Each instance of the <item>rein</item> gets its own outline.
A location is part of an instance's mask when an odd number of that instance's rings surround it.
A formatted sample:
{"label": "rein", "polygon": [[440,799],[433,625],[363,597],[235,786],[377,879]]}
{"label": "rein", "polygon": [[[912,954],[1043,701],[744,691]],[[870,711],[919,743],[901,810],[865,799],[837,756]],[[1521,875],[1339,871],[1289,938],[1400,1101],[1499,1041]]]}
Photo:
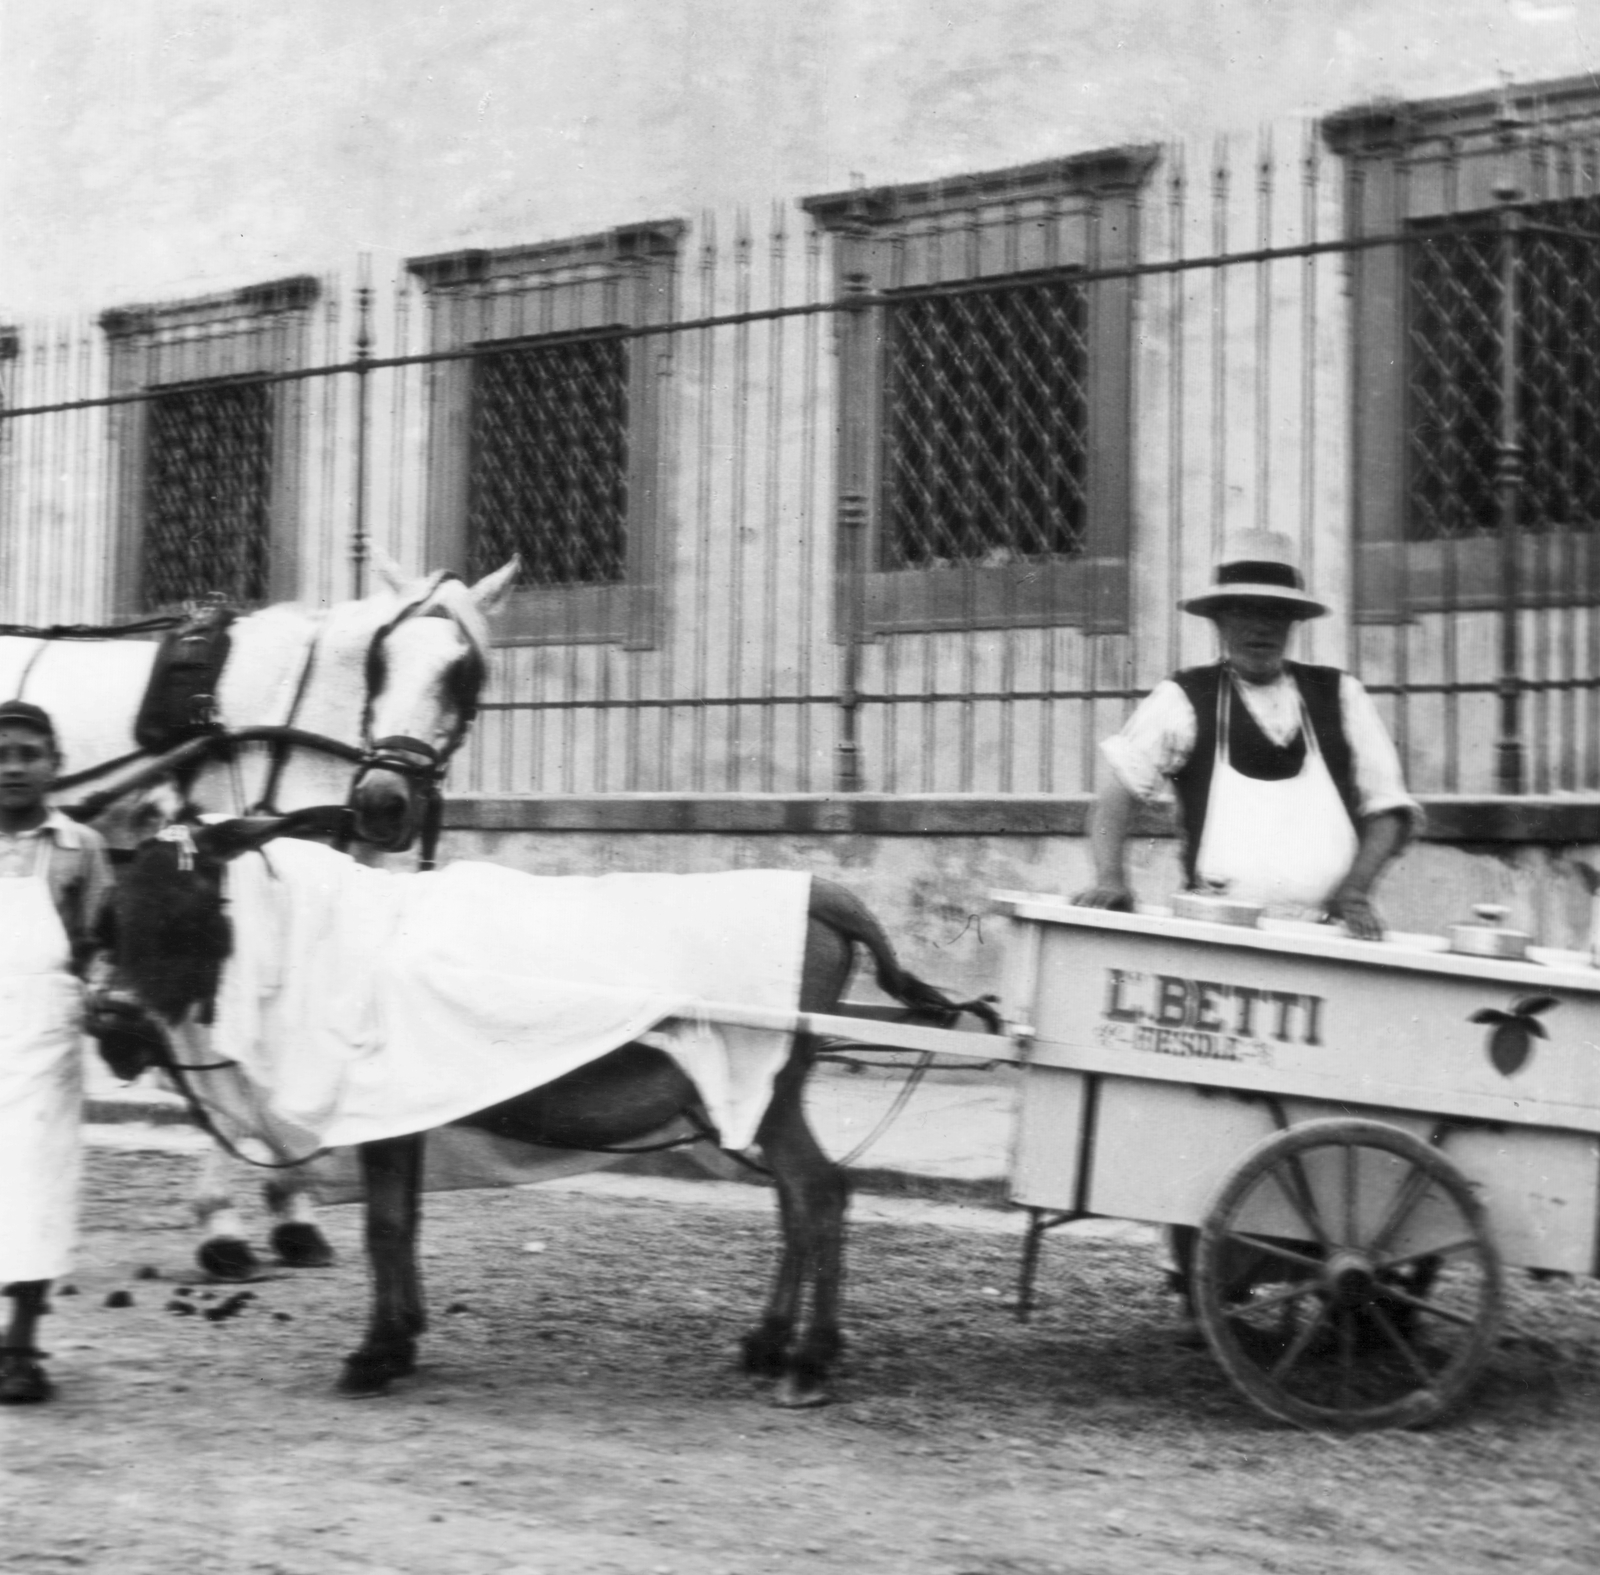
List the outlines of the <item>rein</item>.
{"label": "rein", "polygon": [[329,1151],[320,1147],[304,1155],[281,1161],[255,1159],[241,1151],[235,1143],[221,1131],[201,1097],[195,1090],[189,1078],[189,1073],[235,1069],[238,1063],[226,1060],[189,1066],[178,1061],[169,1036],[163,1031],[159,1037],[164,1052],[155,1062],[156,1067],[170,1078],[184,1101],[192,1120],[232,1158],[253,1167],[271,1170],[289,1170],[303,1165]]}
{"label": "rein", "polygon": [[[280,781],[293,747],[280,736],[274,742],[266,781],[261,795],[254,807],[245,813],[276,814],[274,802]],[[315,668],[322,628],[320,619],[313,629],[294,694],[282,728],[292,731]]]}

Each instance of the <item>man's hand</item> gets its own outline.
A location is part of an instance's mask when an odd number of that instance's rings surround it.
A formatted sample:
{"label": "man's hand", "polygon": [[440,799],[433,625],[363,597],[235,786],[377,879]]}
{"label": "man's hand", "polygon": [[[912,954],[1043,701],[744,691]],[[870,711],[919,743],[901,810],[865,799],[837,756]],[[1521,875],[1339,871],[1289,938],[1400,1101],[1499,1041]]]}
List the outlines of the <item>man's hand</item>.
{"label": "man's hand", "polygon": [[1131,913],[1134,907],[1132,895],[1125,887],[1096,885],[1074,895],[1070,901],[1075,905]]}
{"label": "man's hand", "polygon": [[1328,919],[1342,922],[1350,935],[1362,940],[1381,941],[1385,933],[1381,918],[1365,893],[1337,891],[1328,903]]}

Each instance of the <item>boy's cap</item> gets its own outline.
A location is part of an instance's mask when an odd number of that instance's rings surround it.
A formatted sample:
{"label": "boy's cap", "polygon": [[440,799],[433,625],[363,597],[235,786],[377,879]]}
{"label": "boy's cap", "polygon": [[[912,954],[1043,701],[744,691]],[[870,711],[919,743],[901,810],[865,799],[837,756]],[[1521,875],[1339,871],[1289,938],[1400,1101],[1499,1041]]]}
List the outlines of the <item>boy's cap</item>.
{"label": "boy's cap", "polygon": [[41,733],[53,743],[55,739],[55,731],[52,719],[44,709],[32,703],[19,699],[10,699],[0,702],[0,726],[28,726]]}

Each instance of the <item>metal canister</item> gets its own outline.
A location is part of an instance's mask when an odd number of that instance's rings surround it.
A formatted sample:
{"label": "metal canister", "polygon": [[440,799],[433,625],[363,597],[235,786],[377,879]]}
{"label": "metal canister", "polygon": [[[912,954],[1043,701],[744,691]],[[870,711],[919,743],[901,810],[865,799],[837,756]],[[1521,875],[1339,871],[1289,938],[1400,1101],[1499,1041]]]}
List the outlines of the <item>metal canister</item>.
{"label": "metal canister", "polygon": [[1451,926],[1448,933],[1451,952],[1498,959],[1520,959],[1525,957],[1531,938],[1527,933],[1504,926],[1509,909],[1497,904],[1479,904],[1474,906],[1474,918],[1472,922]]}
{"label": "metal canister", "polygon": [[1171,910],[1175,917],[1245,927],[1254,927],[1258,925],[1264,910],[1263,905],[1210,892],[1183,892],[1174,894],[1171,900]]}

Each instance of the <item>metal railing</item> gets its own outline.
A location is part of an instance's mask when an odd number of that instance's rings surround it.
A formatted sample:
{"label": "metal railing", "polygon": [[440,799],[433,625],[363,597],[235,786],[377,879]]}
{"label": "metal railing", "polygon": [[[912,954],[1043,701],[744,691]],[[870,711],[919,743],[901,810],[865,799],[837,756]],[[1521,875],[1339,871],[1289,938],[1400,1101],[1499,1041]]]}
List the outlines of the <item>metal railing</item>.
{"label": "metal railing", "polygon": [[[985,262],[968,276],[864,290],[833,278],[829,237],[775,206],[767,229],[702,216],[676,260],[666,320],[629,318],[623,282],[562,319],[575,276],[546,269],[508,286],[531,330],[438,348],[437,303],[413,276],[256,291],[69,330],[16,326],[0,344],[0,589],[9,621],[105,620],[197,592],[329,600],[365,590],[374,547],[420,570],[446,556],[480,571],[516,547],[528,576],[455,789],[488,792],[706,792],[1077,793],[1093,788],[1097,745],[1156,678],[1213,654],[1209,626],[1174,610],[1237,527],[1272,527],[1298,539],[1310,581],[1340,612],[1305,628],[1301,656],[1352,666],[1381,700],[1418,791],[1600,791],[1600,569],[1594,549],[1600,264],[1592,148],[1523,159],[1536,178],[1485,207],[1462,201],[1362,234],[1334,165],[1311,136],[1298,146],[1214,147],[1195,179],[1193,150],[1170,149],[1135,205],[1138,262],[1101,267],[1092,253],[1011,273],[984,240],[1069,216],[1004,200],[930,221]],[[1130,393],[1131,538],[1103,561],[1088,550],[1089,464],[1109,358],[1123,356]],[[1403,432],[1390,525],[1376,525],[1355,408],[1382,398]],[[1386,266],[1400,283],[1396,371],[1374,372],[1357,303]],[[1132,290],[1131,328],[1121,343],[1096,328],[1096,290]],[[841,485],[840,423],[853,431],[870,490]],[[1092,610],[1100,582],[1126,587],[1121,613]],[[1072,212],[1093,231],[1094,193]]]}

